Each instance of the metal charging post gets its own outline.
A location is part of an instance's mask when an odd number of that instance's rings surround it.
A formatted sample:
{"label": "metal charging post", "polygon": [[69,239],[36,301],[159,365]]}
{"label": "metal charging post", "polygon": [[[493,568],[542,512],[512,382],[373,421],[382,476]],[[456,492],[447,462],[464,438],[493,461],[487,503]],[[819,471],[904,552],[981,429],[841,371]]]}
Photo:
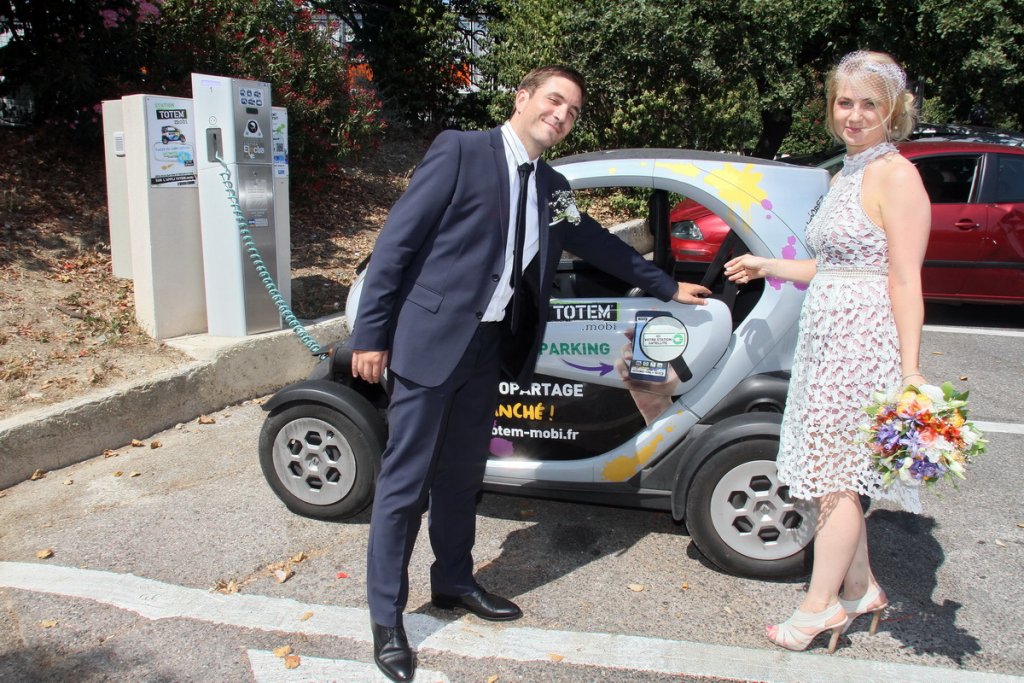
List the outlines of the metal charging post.
{"label": "metal charging post", "polygon": [[281,316],[251,263],[250,253],[245,249],[223,174],[222,160],[226,165],[245,225],[266,269],[276,281],[289,277],[291,271],[279,268],[277,252],[277,220],[272,146],[271,89],[268,83],[193,73],[192,84],[198,143],[197,157],[203,257],[206,287],[207,326],[209,334],[219,336],[240,336],[281,329]]}

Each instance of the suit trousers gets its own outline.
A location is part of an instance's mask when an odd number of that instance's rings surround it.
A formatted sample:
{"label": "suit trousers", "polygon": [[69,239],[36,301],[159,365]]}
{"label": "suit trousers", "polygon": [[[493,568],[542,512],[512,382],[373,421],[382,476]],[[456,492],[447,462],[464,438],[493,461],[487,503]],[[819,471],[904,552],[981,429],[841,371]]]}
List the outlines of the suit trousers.
{"label": "suit trousers", "polygon": [[429,509],[428,532],[435,560],[430,569],[432,591],[450,595],[462,595],[474,590],[472,550],[476,532],[476,505],[485,470],[498,394],[502,326],[497,323],[481,323],[452,374],[438,387],[425,387],[389,372],[389,434],[376,487],[371,519],[367,566],[367,596],[372,622],[386,626],[400,625],[409,590],[408,567],[424,509]]}

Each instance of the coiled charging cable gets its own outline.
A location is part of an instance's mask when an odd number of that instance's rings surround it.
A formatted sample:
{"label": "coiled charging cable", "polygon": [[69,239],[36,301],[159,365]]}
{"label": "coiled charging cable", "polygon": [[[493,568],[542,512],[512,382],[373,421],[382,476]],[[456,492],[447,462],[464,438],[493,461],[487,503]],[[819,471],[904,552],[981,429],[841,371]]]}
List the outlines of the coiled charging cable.
{"label": "coiled charging cable", "polygon": [[285,322],[314,356],[324,360],[328,355],[299,321],[278,288],[264,262],[242,212],[238,195],[231,178],[230,169],[218,153],[215,157],[223,169],[220,176],[228,196],[241,238],[243,248],[256,269],[259,278],[266,289]]}

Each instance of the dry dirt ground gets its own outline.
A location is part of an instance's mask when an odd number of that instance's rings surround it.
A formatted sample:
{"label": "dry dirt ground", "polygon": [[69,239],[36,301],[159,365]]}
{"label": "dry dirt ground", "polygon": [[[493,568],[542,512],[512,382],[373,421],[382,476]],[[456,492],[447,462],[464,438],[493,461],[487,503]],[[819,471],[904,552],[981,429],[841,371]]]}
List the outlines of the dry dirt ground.
{"label": "dry dirt ground", "polygon": [[[0,418],[73,398],[187,362],[185,355],[148,337],[135,323],[132,281],[112,277],[104,167],[101,149],[78,150],[67,146],[46,146],[28,130],[0,128],[0,146],[7,161],[0,166]],[[356,266],[368,254],[388,210],[404,188],[413,167],[426,148],[427,141],[406,137],[384,143],[376,156],[344,170],[311,198],[293,197],[291,220],[293,308],[303,321],[340,311]]]}
{"label": "dry dirt ground", "polygon": [[[0,418],[78,397],[189,362],[183,354],[148,337],[135,323],[132,281],[112,277],[103,149],[51,143],[27,130],[0,128],[0,146],[7,161],[0,165]],[[300,197],[293,184],[291,215],[293,309],[301,320],[310,320],[341,311],[357,265],[368,255],[389,208],[400,195],[430,140],[405,134],[391,134],[372,158],[345,168],[323,184],[323,188]],[[628,217],[619,215],[599,198],[589,212],[607,225]]]}

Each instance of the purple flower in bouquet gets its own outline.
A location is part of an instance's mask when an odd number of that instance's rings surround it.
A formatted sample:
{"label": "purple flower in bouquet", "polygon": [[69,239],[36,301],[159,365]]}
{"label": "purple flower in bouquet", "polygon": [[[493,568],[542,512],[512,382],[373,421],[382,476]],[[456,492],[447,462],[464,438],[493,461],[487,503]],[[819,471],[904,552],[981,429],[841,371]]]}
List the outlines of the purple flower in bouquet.
{"label": "purple flower in bouquet", "polygon": [[893,423],[889,422],[882,425],[877,430],[876,441],[885,451],[890,451],[896,448],[900,442],[900,434],[898,429]]}
{"label": "purple flower in bouquet", "polygon": [[914,478],[922,481],[935,480],[940,479],[947,469],[940,464],[931,462],[925,459],[915,461],[909,468]]}
{"label": "purple flower in bouquet", "polygon": [[919,453],[923,445],[919,434],[916,430],[912,429],[906,435],[899,439],[899,443],[905,447],[908,453],[912,456],[917,456]]}

